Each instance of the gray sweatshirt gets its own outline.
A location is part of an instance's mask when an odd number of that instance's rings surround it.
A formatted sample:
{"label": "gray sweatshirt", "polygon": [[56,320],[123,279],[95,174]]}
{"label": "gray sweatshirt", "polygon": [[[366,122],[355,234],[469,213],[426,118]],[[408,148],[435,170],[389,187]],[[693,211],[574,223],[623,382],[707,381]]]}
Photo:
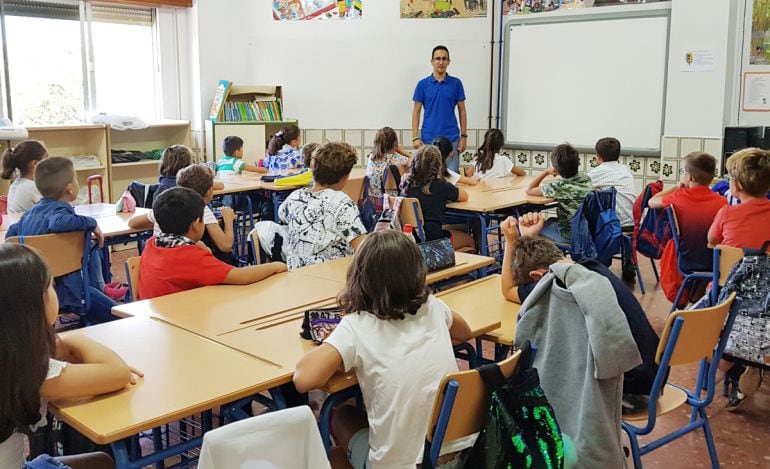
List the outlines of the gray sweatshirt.
{"label": "gray sweatshirt", "polygon": [[[538,369],[542,387],[553,407],[560,427],[575,443],[579,468],[622,468],[625,464],[621,443],[621,407],[623,374],[642,362],[625,317],[617,302],[613,288],[606,278],[577,264],[552,264],[549,272],[538,284],[522,305],[516,331],[516,344],[529,340],[539,348],[534,363]],[[557,278],[565,287],[557,285]]]}

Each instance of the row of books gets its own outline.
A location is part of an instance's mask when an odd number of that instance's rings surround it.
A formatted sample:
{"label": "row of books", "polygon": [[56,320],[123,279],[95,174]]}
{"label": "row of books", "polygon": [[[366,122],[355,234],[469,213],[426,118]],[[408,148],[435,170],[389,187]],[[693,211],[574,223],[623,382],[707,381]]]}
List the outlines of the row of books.
{"label": "row of books", "polygon": [[230,122],[243,121],[282,121],[282,112],[280,99],[265,101],[225,101],[223,115],[224,121]]}

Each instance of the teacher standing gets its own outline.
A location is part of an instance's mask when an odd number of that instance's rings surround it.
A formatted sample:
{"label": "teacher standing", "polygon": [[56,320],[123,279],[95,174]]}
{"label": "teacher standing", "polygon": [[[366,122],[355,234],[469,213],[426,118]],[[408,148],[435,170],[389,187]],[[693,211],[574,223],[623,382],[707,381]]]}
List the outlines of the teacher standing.
{"label": "teacher standing", "polygon": [[[412,116],[413,147],[419,148],[424,144],[430,144],[436,136],[446,136],[453,144],[454,154],[448,162],[447,167],[459,173],[460,154],[465,151],[467,143],[467,117],[465,105],[465,95],[463,85],[460,79],[449,75],[447,69],[450,63],[449,52],[446,46],[438,45],[432,50],[431,64],[433,68],[432,74],[418,82],[413,95],[414,102]],[[425,111],[422,128],[420,129],[420,118],[424,107]],[[459,129],[457,119],[455,115],[455,108],[457,108],[459,117]]]}

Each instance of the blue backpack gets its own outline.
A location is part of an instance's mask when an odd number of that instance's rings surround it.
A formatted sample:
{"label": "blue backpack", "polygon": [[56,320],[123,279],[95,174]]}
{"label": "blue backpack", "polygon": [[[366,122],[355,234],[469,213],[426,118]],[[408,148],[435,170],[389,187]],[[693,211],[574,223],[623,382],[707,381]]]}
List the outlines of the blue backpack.
{"label": "blue backpack", "polygon": [[659,192],[663,187],[662,182],[647,184],[644,192],[641,197],[641,203],[638,199],[635,208],[638,203],[640,212],[646,210],[644,216],[635,235],[635,247],[636,251],[651,259],[661,259],[666,245],[673,236],[667,215],[664,209],[653,209],[648,207],[649,200],[653,195],[653,184],[660,185],[656,188]]}
{"label": "blue backpack", "polygon": [[615,203],[616,191],[613,187],[608,190],[588,192],[583,203],[579,208],[571,221],[572,242],[570,248],[571,258],[576,262],[584,258],[592,258],[606,264],[611,260],[612,256],[619,252],[622,239],[622,233],[620,223],[615,210]]}

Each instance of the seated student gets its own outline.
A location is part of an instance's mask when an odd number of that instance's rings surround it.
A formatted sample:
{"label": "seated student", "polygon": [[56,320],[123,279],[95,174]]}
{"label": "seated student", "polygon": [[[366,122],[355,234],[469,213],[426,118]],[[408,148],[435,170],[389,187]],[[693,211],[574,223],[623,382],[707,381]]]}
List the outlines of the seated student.
{"label": "seated student", "polygon": [[375,467],[414,467],[422,461],[422,450],[436,392],[443,376],[458,371],[452,346],[469,340],[471,331],[465,320],[432,295],[426,284],[426,271],[424,262],[415,243],[400,232],[390,230],[370,234],[356,253],[348,270],[346,285],[337,300],[345,313],[341,322],[322,345],[307,353],[297,364],[293,380],[298,391],[304,392],[321,387],[341,368],[347,371],[354,369],[364,398],[366,413],[351,406],[337,407],[332,420],[332,429],[337,443],[347,450],[348,458],[354,468]]}
{"label": "seated student", "polygon": [[83,335],[69,335],[57,337],[52,326],[59,312],[59,306],[50,271],[44,260],[32,248],[22,245],[6,243],[0,246],[0,302],[3,306],[0,316],[0,343],[2,347],[0,373],[4,382],[0,389],[0,466],[7,469],[36,468],[87,468],[98,469],[115,467],[111,460],[104,452],[54,458],[43,454],[26,465],[24,458],[25,447],[24,434],[46,425],[46,401],[53,400],[86,398],[120,390],[130,383],[135,383],[132,373],[141,377],[142,373],[127,365],[115,352]]}
{"label": "seated student", "polygon": [[[573,263],[564,258],[564,254],[549,241],[537,237],[544,226],[544,218],[539,213],[528,213],[518,219],[509,216],[501,225],[505,240],[504,258],[502,264],[502,293],[505,298],[516,303],[523,303],[543,276],[547,274],[551,265],[557,263]],[[593,259],[583,259],[578,263],[589,270],[601,275],[610,281],[618,303],[625,316],[637,347],[642,358],[642,364],[626,372],[623,383],[624,412],[633,412],[644,409],[658,369],[655,360],[659,338],[650,324],[642,307],[631,291],[604,265]],[[517,230],[517,226],[521,232],[521,238]]]}
{"label": "seated student", "polygon": [[204,286],[219,284],[228,284],[241,285],[254,283],[275,274],[286,270],[286,266],[280,262],[237,268],[216,259],[208,248],[200,242],[205,230],[203,218],[205,204],[202,197],[193,190],[177,186],[164,192],[154,200],[153,207],[154,217],[161,229],[161,234],[148,240],[141,257],[139,284],[142,299],[148,299]]}
{"label": "seated student", "polygon": [[347,182],[351,170],[357,159],[357,154],[354,148],[347,143],[331,142],[318,147],[313,154],[312,168],[314,184],[312,188],[302,188],[291,193],[279,209],[279,219],[287,225],[287,236],[283,247],[289,269],[294,269],[305,266],[352,255],[366,235],[357,205],[342,190]]}
{"label": "seated student", "polygon": [[748,148],[735,153],[726,161],[731,194],[741,202],[737,205],[722,207],[717,214],[708,232],[708,243],[714,245],[721,244],[741,248],[760,248],[765,241],[770,240],[770,223],[762,222],[770,220],[770,202],[766,195],[770,189],[770,152],[756,148]]}
{"label": "seated student", "polygon": [[222,149],[225,156],[219,158],[216,163],[216,172],[224,174],[240,174],[244,171],[259,173],[267,173],[267,169],[265,168],[245,163],[243,160],[243,150],[244,142],[240,137],[234,136],[228,136],[223,140]]}
{"label": "seated student", "polygon": [[34,140],[28,140],[18,143],[15,147],[6,149],[2,157],[2,179],[10,180],[18,170],[18,174],[8,190],[7,210],[9,214],[24,213],[40,200],[42,196],[36,188],[34,180],[34,171],[37,164],[48,157],[48,152],[42,143]]}
{"label": "seated student", "polygon": [[425,241],[430,241],[445,238],[451,238],[453,246],[457,249],[474,246],[473,238],[467,233],[457,230],[445,230],[444,226],[446,222],[446,204],[452,202],[462,202],[468,200],[468,195],[464,189],[455,186],[445,179],[442,175],[444,167],[442,156],[438,148],[432,145],[424,145],[419,149],[410,165],[410,169],[402,183],[403,196],[419,199],[424,219]]}
{"label": "seated student", "polygon": [[168,189],[176,186],[176,178],[177,174],[181,169],[191,165],[193,162],[192,153],[190,149],[184,145],[171,145],[164,150],[161,161],[160,171],[159,184],[155,197],[164,191]]}
{"label": "seated student", "polygon": [[302,149],[302,153],[303,163],[306,168],[312,168],[312,156],[314,151],[318,148],[319,144],[317,143],[309,143],[304,145]]}
{"label": "seated student", "polygon": [[[442,175],[446,180],[455,185],[460,184],[473,186],[478,184],[481,179],[477,176],[464,176],[448,168],[449,161],[453,159],[454,149],[452,142],[446,137],[442,136],[438,136],[432,141],[432,145],[436,146],[441,153],[443,164]],[[461,166],[461,173],[463,169]]]}
{"label": "seated student", "polygon": [[272,137],[268,144],[267,155],[263,162],[265,168],[272,174],[277,174],[284,173],[290,170],[303,167],[303,158],[301,153],[298,148],[301,142],[301,135],[299,127],[293,124],[285,126]]}
{"label": "seated student", "polygon": [[[623,405],[624,374],[643,363],[627,318],[618,302],[617,291],[608,278],[581,265],[557,262],[551,265],[545,275],[541,272],[528,273],[533,277],[542,276],[522,306],[515,333],[515,344],[521,344],[528,340],[539,347],[533,365],[538,369],[541,385],[555,411],[559,425],[564,433],[573,437],[581,467],[594,468],[621,468],[626,464],[621,439],[621,417]],[[524,254],[536,240],[524,238],[516,250]],[[507,229],[510,235],[516,228],[509,219]]]}
{"label": "seated student", "polygon": [[687,273],[698,271],[711,271],[713,267],[713,252],[708,246],[707,235],[710,227],[720,209],[727,205],[726,199],[710,191],[709,186],[715,175],[716,160],[712,155],[702,152],[692,152],[684,157],[684,172],[678,185],[660,192],[650,199],[648,204],[650,208],[659,208],[674,207],[680,229],[680,250],[682,269]]}
{"label": "seated student", "polygon": [[[396,132],[391,127],[383,127],[377,131],[374,141],[374,147],[367,160],[365,175],[370,180],[369,196],[381,202],[383,193],[382,189],[385,185],[385,171],[390,169],[390,165],[403,166],[408,165],[412,158],[412,155],[402,148],[399,144]],[[389,191],[389,195],[398,195],[398,190]]]}
{"label": "seated student", "polygon": [[526,173],[523,169],[515,167],[512,161],[501,154],[505,141],[503,133],[498,129],[489,129],[485,134],[481,147],[477,150],[475,163],[471,170],[471,175],[475,174],[482,180],[492,178],[506,177],[512,174],[525,177]]}
{"label": "seated student", "polygon": [[[570,144],[561,144],[556,147],[551,154],[552,167],[541,172],[525,191],[527,195],[538,196],[543,196],[555,199],[558,203],[556,219],[548,219],[540,235],[558,243],[567,244],[571,243],[571,220],[587,195],[592,189],[591,179],[586,175],[578,174],[579,164],[579,154]],[[546,184],[542,184],[543,179],[548,176],[557,176],[559,175],[563,178]]]}
{"label": "seated student", "polygon": [[[213,174],[208,166],[198,164],[194,164],[180,170],[177,176],[177,186],[191,188],[202,197],[205,202],[203,220],[205,227],[204,244],[216,251],[215,256],[226,262],[232,258],[229,254],[232,250],[234,240],[233,225],[236,213],[229,207],[220,207],[220,213],[222,220],[222,227],[208,205],[213,197]],[[129,227],[136,229],[145,229],[153,227],[155,237],[162,233],[152,211],[145,214],[132,217],[128,222]]]}
{"label": "seated student", "polygon": [[[94,218],[76,214],[70,203],[76,199],[79,187],[73,163],[70,159],[62,157],[51,157],[38,163],[35,173],[36,177],[35,184],[43,197],[40,202],[27,211],[16,224],[10,226],[5,237],[43,235],[47,234],[91,230],[101,248],[104,244],[104,237]],[[101,272],[100,250],[94,250],[91,255],[89,284],[90,308],[85,313],[91,323],[96,324],[116,319],[111,315],[111,308],[118,304],[103,293],[105,287]],[[82,312],[83,306],[81,301],[83,288],[83,279],[79,270],[56,279],[56,291],[62,311],[77,313]]]}
{"label": "seated student", "polygon": [[[761,248],[764,242],[770,239],[770,201],[766,196],[770,187],[770,152],[756,148],[748,148],[735,153],[726,161],[731,194],[741,202],[737,205],[722,207],[718,212],[708,232],[708,242],[713,245],[721,244],[739,248]],[[755,393],[762,382],[762,371],[755,367],[746,367],[735,362],[726,373],[726,380],[729,385],[729,398],[725,410],[736,411],[747,397]]]}
{"label": "seated student", "polygon": [[634,226],[633,207],[637,196],[633,175],[628,167],[618,162],[621,149],[620,143],[616,138],[608,137],[597,141],[595,147],[598,166],[589,171],[588,175],[591,179],[594,189],[601,190],[612,187],[616,188],[616,210],[621,226],[625,228]]}

